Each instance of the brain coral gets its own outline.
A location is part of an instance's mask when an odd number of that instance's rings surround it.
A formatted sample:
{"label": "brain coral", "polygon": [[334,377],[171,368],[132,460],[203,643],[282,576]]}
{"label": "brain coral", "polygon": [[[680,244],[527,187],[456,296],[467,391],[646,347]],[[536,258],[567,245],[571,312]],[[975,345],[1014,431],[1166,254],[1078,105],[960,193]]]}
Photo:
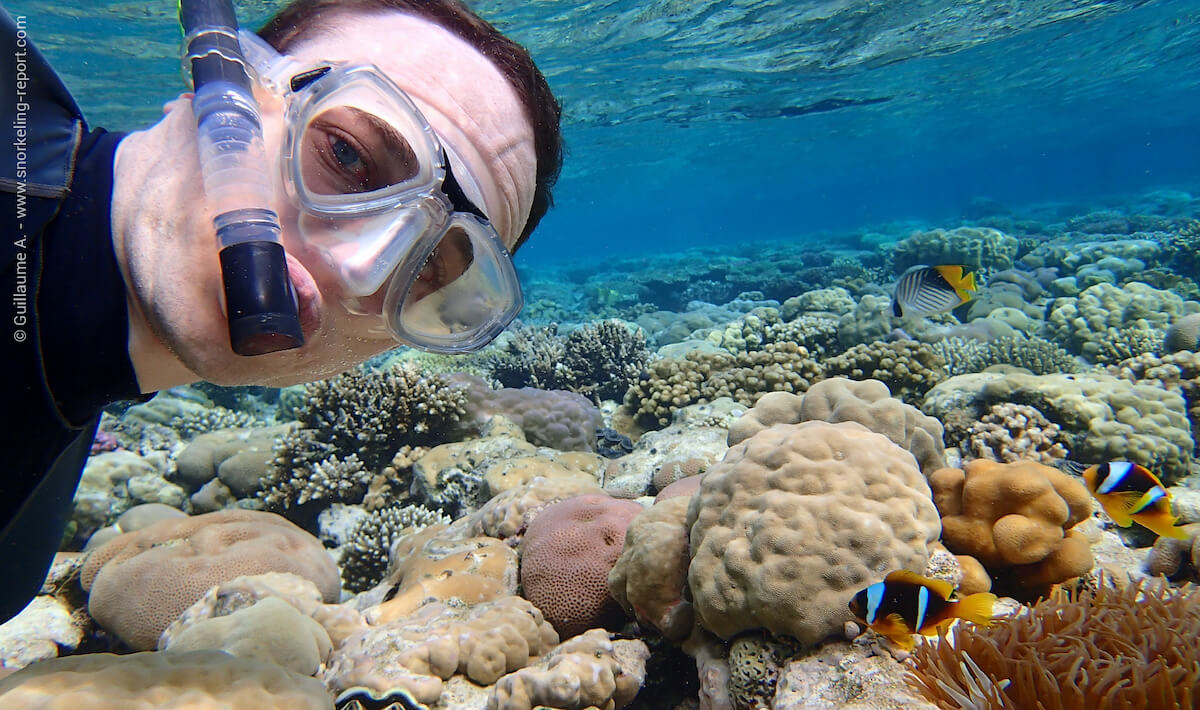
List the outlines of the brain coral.
{"label": "brain coral", "polygon": [[850,616],[846,605],[855,592],[898,569],[925,571],[929,544],[937,539],[941,526],[924,477],[910,453],[859,424],[815,422],[773,425],[730,449],[723,460],[705,472],[699,493],[692,498],[688,516],[692,559],[688,577],[697,619],[703,627],[726,639],[746,630],[764,628],[811,645],[841,630]]}
{"label": "brain coral", "polygon": [[608,576],[622,550],[628,525],[643,509],[640,504],[602,494],[576,496],[551,504],[541,511],[529,526],[522,544],[520,576],[524,594],[545,616],[563,638],[620,620],[620,610],[608,591]]}
{"label": "brain coral", "polygon": [[730,427],[728,442],[732,447],[771,425],[817,420],[831,422],[855,421],[872,431],[884,435],[913,454],[924,473],[929,473],[945,465],[942,424],[936,419],[925,415],[917,408],[892,397],[886,385],[878,380],[855,381],[837,377],[816,382],[803,397],[785,393],[772,393],[765,395]]}
{"label": "brain coral", "polygon": [[1085,573],[1091,569],[1093,561],[1086,537],[1071,528],[1092,514],[1091,496],[1080,481],[1051,467],[1031,461],[1002,463],[976,458],[961,469],[943,468],[930,476],[930,485],[937,508],[942,515],[943,543],[952,552],[973,557],[983,564],[1004,593],[1028,597],[1043,593],[1047,586]]}
{"label": "brain coral", "polygon": [[137,650],[154,649],[163,630],[212,587],[240,576],[276,572],[291,572],[315,582],[327,602],[337,601],[340,594],[339,572],[331,557],[317,539],[276,514],[245,510],[227,510],[187,518],[165,520],[138,531],[120,535],[91,553],[83,566],[80,578],[84,590],[89,591],[88,610],[98,623]]}

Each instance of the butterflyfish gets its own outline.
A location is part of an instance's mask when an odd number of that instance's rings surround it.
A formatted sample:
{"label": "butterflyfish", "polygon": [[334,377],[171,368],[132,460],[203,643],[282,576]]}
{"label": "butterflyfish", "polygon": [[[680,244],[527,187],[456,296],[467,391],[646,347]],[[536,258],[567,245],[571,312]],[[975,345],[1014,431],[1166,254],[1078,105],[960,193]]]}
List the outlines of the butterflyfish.
{"label": "butterflyfish", "polygon": [[892,312],[897,317],[923,317],[949,311],[971,300],[978,288],[974,272],[967,273],[964,266],[957,265],[915,266],[905,271],[897,281],[893,295]]}

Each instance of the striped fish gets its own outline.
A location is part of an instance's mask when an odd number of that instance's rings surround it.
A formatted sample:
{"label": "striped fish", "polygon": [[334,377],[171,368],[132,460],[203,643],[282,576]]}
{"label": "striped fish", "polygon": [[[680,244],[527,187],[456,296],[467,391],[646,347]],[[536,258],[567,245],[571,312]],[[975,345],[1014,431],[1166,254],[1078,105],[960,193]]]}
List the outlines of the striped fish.
{"label": "striped fish", "polygon": [[874,584],[859,592],[848,604],[851,612],[871,629],[885,636],[905,650],[911,650],[915,645],[914,634],[936,635],[938,629],[947,627],[956,619],[963,619],[979,625],[991,625],[996,596],[990,593],[973,594],[961,599],[956,598],[950,583],[921,576],[909,571],[900,570],[889,573],[884,581]]}
{"label": "striped fish", "polygon": [[942,265],[938,266],[913,266],[903,273],[898,280],[893,295],[892,312],[897,317],[922,317],[949,311],[971,300],[978,287],[973,272],[965,273],[965,267],[958,265]]}
{"label": "striped fish", "polygon": [[1146,468],[1130,462],[1112,462],[1090,467],[1083,472],[1082,477],[1088,489],[1118,526],[1129,527],[1134,521],[1161,536],[1188,540],[1188,535],[1176,526],[1178,521],[1171,508],[1171,496],[1156,476]]}

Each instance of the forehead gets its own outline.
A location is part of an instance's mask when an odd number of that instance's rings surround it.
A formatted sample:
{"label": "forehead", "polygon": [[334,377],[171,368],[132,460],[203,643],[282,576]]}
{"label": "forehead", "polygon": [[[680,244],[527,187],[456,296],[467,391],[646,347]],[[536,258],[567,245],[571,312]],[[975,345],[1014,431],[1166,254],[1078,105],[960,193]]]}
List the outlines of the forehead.
{"label": "forehead", "polygon": [[502,233],[521,227],[527,212],[519,210],[530,201],[535,178],[532,130],[516,92],[494,64],[477,49],[448,30],[427,20],[393,11],[369,13],[344,12],[322,18],[320,29],[288,48],[287,52],[302,62],[340,61],[374,64],[413,99],[440,138],[483,183],[485,210]]}

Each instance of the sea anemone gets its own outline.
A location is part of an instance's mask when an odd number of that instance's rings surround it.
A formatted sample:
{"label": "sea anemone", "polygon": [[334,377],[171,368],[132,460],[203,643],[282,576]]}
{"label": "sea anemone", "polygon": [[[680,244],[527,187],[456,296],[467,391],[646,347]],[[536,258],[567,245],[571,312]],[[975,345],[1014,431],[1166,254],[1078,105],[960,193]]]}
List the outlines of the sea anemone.
{"label": "sea anemone", "polygon": [[1095,590],[1069,591],[1060,588],[1021,615],[998,621],[992,628],[959,625],[950,637],[943,631],[936,643],[920,644],[912,656],[916,667],[908,674],[909,682],[932,702],[947,710],[1066,710],[1102,708],[1113,710],[1192,708],[1200,701],[1200,650],[1194,641],[1200,634],[1200,587],[1189,585],[1174,589],[1161,579],[1130,584],[1119,590],[1103,577]]}

